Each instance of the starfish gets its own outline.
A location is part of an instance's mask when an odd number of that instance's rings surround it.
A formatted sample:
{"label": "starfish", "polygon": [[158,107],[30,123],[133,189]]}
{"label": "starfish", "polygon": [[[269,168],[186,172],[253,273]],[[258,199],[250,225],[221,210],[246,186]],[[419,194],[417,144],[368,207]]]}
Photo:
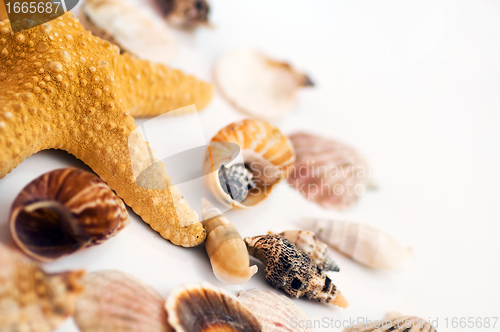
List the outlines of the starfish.
{"label": "starfish", "polygon": [[126,53],[120,54],[118,47],[96,37],[86,30],[70,12],[53,21],[13,34],[8,20],[0,21],[0,179],[30,155],[45,149],[61,149],[77,157],[90,167],[152,228],[174,244],[189,247],[202,243],[206,234],[198,218],[174,186],[169,186],[161,162],[160,179],[157,166],[141,175],[148,181],[164,181],[162,189],[149,189],[144,185],[138,185],[133,173],[134,165],[146,162],[150,152],[130,158],[129,152],[129,135],[136,129],[133,116],[157,115],[194,103],[198,109],[205,107],[212,97],[212,86],[173,69],[136,58]]}

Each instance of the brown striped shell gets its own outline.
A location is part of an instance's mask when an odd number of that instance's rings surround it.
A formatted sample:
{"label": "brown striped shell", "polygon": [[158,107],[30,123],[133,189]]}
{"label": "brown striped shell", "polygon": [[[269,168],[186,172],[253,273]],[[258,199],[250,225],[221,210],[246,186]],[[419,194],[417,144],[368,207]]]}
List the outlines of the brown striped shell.
{"label": "brown striped shell", "polygon": [[73,311],[75,298],[83,291],[80,281],[85,271],[78,271],[46,274],[37,263],[30,259],[14,248],[8,247],[0,243],[0,331],[21,332],[48,332],[57,328]]}
{"label": "brown striped shell", "polygon": [[[204,161],[203,170],[209,176],[205,177],[207,185],[217,199],[228,206],[242,208],[249,208],[261,202],[270,195],[272,191],[281,180],[286,178],[295,160],[295,154],[290,140],[277,128],[262,120],[252,119],[248,119],[233,123],[220,130],[212,139]],[[241,199],[234,199],[235,195],[226,189],[228,185],[235,188],[248,185],[248,181],[241,176],[238,182],[238,177],[234,177],[234,181],[226,177],[227,181],[220,182],[224,177],[218,175],[223,171],[222,164],[227,170],[230,178],[232,167],[244,167],[246,171],[246,177],[251,174],[251,179],[254,184],[248,191],[247,195],[239,195]]]}
{"label": "brown striped shell", "polygon": [[414,316],[406,316],[396,312],[392,312],[387,314],[383,321],[375,321],[346,328],[343,332],[437,332],[436,328],[427,321],[421,318]]}
{"label": "brown striped shell", "polygon": [[81,249],[98,244],[115,235],[129,224],[128,213],[122,200],[109,188],[107,184],[91,173],[75,168],[67,168],[51,171],[39,177],[27,185],[16,198],[12,206],[10,216],[10,228],[14,240],[23,251],[30,256],[41,261],[50,261],[75,252]]}

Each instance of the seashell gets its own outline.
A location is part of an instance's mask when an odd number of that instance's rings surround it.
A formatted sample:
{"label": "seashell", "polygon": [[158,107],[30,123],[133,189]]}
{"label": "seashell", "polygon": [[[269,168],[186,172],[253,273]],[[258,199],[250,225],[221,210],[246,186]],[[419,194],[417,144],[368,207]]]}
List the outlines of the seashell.
{"label": "seashell", "polygon": [[280,295],[270,291],[264,292],[254,288],[247,291],[240,291],[238,294],[238,300],[243,304],[255,315],[262,325],[262,332],[282,332],[286,331],[295,332],[310,332],[315,331],[311,328],[307,327],[294,326],[293,322],[302,322],[309,321],[309,319],[302,309],[290,299],[286,296]]}
{"label": "seashell", "polygon": [[344,330],[344,332],[411,332],[436,332],[437,330],[427,321],[421,318],[413,316],[405,316],[394,312],[388,313],[383,321],[376,321],[349,327]]}
{"label": "seashell", "polygon": [[0,331],[27,331],[48,332],[55,329],[69,316],[73,313],[74,300],[83,290],[80,280],[85,272],[81,271],[75,271],[49,274],[44,272],[38,264],[14,249],[0,243]]}
{"label": "seashell", "polygon": [[325,208],[336,208],[342,210],[352,206],[366,190],[374,187],[370,177],[370,169],[368,163],[355,149],[342,143],[305,133],[294,133],[290,137],[297,155],[295,166],[288,179],[289,183],[308,199]]}
{"label": "seashell", "polygon": [[160,7],[163,14],[166,20],[169,24],[180,28],[191,29],[201,25],[208,25],[208,15],[210,10],[210,6],[206,0],[155,0],[156,4]]}
{"label": "seashell", "polygon": [[299,72],[287,63],[274,60],[254,50],[248,49],[238,49],[223,55],[216,64],[214,70],[214,78],[223,95],[238,109],[258,118],[269,120],[281,117],[293,110],[297,103],[297,95],[300,88],[314,85],[310,79],[304,74]]}
{"label": "seashell", "polygon": [[80,14],[80,19],[83,25],[95,35],[116,44],[123,50],[131,53],[143,59],[149,60],[154,62],[165,63],[171,62],[175,57],[177,52],[177,48],[175,40],[171,31],[167,24],[154,11],[154,10],[140,1],[130,0],[86,0],[82,6]]}
{"label": "seashell", "polygon": [[235,227],[222,215],[220,210],[218,209],[207,200],[203,198],[202,203],[202,209],[203,225],[207,233],[207,237],[205,243],[206,250],[210,260],[214,274],[221,281],[233,284],[240,284],[246,282],[256,273],[258,269],[256,265],[250,266],[250,261],[246,245]]}
{"label": "seashell", "polygon": [[250,255],[261,261],[266,266],[265,273],[266,278],[271,284],[275,288],[284,290],[288,294],[296,298],[305,297],[324,303],[331,303],[343,308],[347,307],[348,303],[338,290],[331,280],[312,260],[306,253],[300,250],[288,240],[280,235],[261,235],[263,236],[248,237],[244,239],[247,245]]}
{"label": "seashell", "polygon": [[167,300],[166,308],[168,313],[168,320],[170,324],[176,332],[226,331],[261,331],[261,325],[257,319],[250,310],[245,307],[238,299],[225,291],[217,288],[207,283],[189,284],[178,287],[172,293]]}
{"label": "seashell", "polygon": [[95,272],[87,275],[83,280],[85,290],[81,297],[76,301],[74,318],[77,325],[82,332],[137,331],[160,332],[173,331],[168,324],[165,308],[165,301],[156,290],[129,274],[119,271],[108,270]]}
{"label": "seashell", "polygon": [[[206,175],[205,180],[207,185],[217,200],[229,207],[248,208],[254,206],[267,198],[278,183],[286,177],[295,159],[293,148],[289,140],[281,131],[262,120],[249,119],[233,123],[220,130],[212,139],[204,160],[203,169]],[[241,158],[234,158],[237,154]]]}
{"label": "seashell", "polygon": [[411,248],[403,248],[392,238],[388,235],[367,225],[343,221],[309,218],[303,218],[302,222],[306,228],[315,232],[319,239],[360,263],[372,268],[392,269],[397,268],[403,265],[411,255],[412,251]]}
{"label": "seashell", "polygon": [[75,252],[87,247],[100,244],[107,239],[114,236],[129,224],[128,214],[123,202],[105,183],[92,173],[73,168],[66,168],[48,172],[29,183],[16,198],[11,208],[10,217],[10,230],[16,244],[28,255],[40,261],[50,261]]}
{"label": "seashell", "polygon": [[288,230],[278,234],[287,239],[295,245],[299,249],[305,252],[314,262],[320,268],[325,271],[332,271],[339,272],[339,268],[337,264],[333,261],[332,257],[329,255],[326,244],[318,240],[313,232],[309,231],[301,230]]}

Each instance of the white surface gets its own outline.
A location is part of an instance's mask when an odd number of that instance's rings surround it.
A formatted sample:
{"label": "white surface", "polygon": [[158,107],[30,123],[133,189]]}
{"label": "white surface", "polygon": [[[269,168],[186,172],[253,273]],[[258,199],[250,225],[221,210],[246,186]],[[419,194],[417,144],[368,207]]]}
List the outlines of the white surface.
{"label": "white surface", "polygon": [[[500,321],[494,329],[455,329],[445,326],[445,318],[500,316],[499,258],[500,144],[500,2],[496,1],[339,1],[228,1],[211,1],[213,29],[198,30],[192,39],[183,34],[178,60],[173,64],[208,80],[212,64],[223,52],[239,46],[254,46],[279,59],[287,60],[306,70],[317,86],[302,93],[299,106],[293,114],[276,123],[287,133],[304,129],[348,142],[362,151],[377,171],[378,191],[367,194],[354,209],[341,213],[319,208],[285,185],[259,207],[248,211],[230,211],[227,215],[244,237],[296,227],[299,215],[342,218],[364,222],[387,232],[414,249],[414,259],[406,271],[382,272],[369,270],[332,251],[342,271],[332,275],[333,280],[352,305],[346,310],[301,299],[296,301],[312,319],[332,318],[340,321],[365,317],[374,320],[393,310],[439,320],[438,331],[500,331]],[[263,275],[263,267],[246,285],[226,286],[214,278],[203,247],[187,249],[170,245],[131,212],[132,224],[113,240],[45,266],[51,271],[80,268],[89,270],[117,269],[129,272],[155,287],[165,297],[173,287],[184,282],[208,281],[233,293],[240,289],[257,288],[271,290]],[[44,172],[67,165],[85,166],[63,152],[48,151],[31,157],[0,181],[0,235],[5,242],[9,237],[6,223],[10,204],[25,184]],[[207,139],[226,124],[245,117],[217,95],[213,102],[201,115]],[[58,331],[77,331],[69,319]],[[317,331],[339,331],[343,329],[317,329]]]}

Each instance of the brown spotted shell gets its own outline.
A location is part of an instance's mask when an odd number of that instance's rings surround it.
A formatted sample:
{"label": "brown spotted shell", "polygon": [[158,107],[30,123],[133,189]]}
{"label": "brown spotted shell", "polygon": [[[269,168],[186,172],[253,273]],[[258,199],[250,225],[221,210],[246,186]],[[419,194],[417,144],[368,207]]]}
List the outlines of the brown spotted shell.
{"label": "brown spotted shell", "polygon": [[198,26],[208,24],[208,17],[210,9],[209,3],[205,0],[154,0],[161,9],[166,20],[170,25],[187,29],[192,29]]}
{"label": "brown spotted shell", "polygon": [[83,290],[80,280],[84,274],[84,271],[78,271],[48,274],[43,271],[40,266],[17,250],[6,246],[0,243],[0,331],[22,332],[48,332],[55,329],[69,316],[73,313],[74,300]]}
{"label": "brown spotted shell", "polygon": [[386,315],[384,321],[375,321],[350,327],[345,329],[344,332],[436,332],[436,328],[427,321],[421,318],[414,316],[408,316],[402,315],[396,312],[392,312]]}
{"label": "brown spotted shell", "polygon": [[81,249],[98,244],[115,235],[129,224],[128,214],[123,202],[105,183],[92,173],[74,168],[67,168],[51,171],[39,177],[27,185],[16,198],[11,208],[10,219],[10,228],[14,240],[23,251],[30,256],[41,261],[50,261],[75,252]]}

